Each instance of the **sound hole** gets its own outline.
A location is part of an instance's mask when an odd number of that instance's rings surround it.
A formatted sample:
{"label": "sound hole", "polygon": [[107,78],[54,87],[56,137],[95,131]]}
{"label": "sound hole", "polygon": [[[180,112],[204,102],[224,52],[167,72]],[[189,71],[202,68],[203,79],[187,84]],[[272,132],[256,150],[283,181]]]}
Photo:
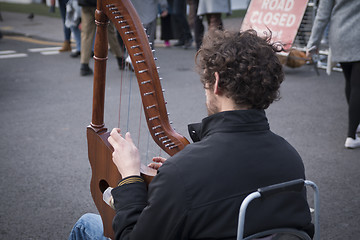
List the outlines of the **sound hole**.
{"label": "sound hole", "polygon": [[102,180],[99,182],[99,188],[102,193],[104,193],[104,192],[109,186],[110,185],[106,182],[108,181]]}

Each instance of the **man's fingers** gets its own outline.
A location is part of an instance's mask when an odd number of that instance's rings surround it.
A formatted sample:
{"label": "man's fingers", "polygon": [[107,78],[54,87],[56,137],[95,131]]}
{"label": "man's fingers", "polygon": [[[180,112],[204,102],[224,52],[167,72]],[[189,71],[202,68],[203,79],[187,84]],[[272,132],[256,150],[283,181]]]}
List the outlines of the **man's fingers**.
{"label": "man's fingers", "polygon": [[149,166],[148,167],[152,168],[153,169],[158,170],[161,166],[163,164],[159,163],[151,163],[147,165]]}
{"label": "man's fingers", "polygon": [[124,139],[120,133],[120,129],[118,128],[114,128],[111,132],[109,137],[108,138],[108,142],[112,145],[114,149],[116,148],[120,148],[124,147],[128,144],[130,144],[130,146],[135,146],[131,137],[130,133],[128,131],[125,135],[125,137]]}
{"label": "man's fingers", "polygon": [[125,135],[125,140],[129,142],[133,143],[131,136],[131,135],[128,131]]}
{"label": "man's fingers", "polygon": [[108,142],[115,148],[116,144],[117,146],[119,142],[120,143],[123,138],[122,137],[120,133],[120,129],[118,128],[114,128],[111,132],[109,137],[108,138]]}
{"label": "man's fingers", "polygon": [[152,161],[155,162],[159,163],[163,163],[167,160],[165,158],[161,157],[153,157]]}
{"label": "man's fingers", "polygon": [[119,128],[115,128],[111,131],[110,136],[111,136],[116,140],[122,137],[120,133],[121,133],[121,130]]}

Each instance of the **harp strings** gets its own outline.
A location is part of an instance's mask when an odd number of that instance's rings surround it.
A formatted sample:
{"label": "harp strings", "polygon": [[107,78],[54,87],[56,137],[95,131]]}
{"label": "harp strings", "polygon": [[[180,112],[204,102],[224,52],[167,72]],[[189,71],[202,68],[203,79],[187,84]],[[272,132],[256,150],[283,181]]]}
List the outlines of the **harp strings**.
{"label": "harp strings", "polygon": [[[129,62],[130,56],[124,45],[124,59],[129,59],[124,61],[123,62],[124,66],[122,66],[122,70],[120,76],[119,102],[118,113],[118,128],[120,128],[124,134],[127,132],[136,133],[137,129],[137,135],[132,133],[132,137],[137,136],[137,139],[133,139],[137,146],[142,156],[143,163],[147,164],[153,160],[150,159],[154,156],[163,156],[163,150],[155,144],[147,127],[146,121],[141,120],[145,115],[143,108],[141,97],[138,90],[137,85],[137,80],[133,71],[134,69]],[[137,102],[139,102],[139,114],[133,113],[133,111],[137,111]],[[138,120],[138,126],[136,129],[136,120]],[[123,109],[126,105],[127,101],[127,110]],[[153,54],[155,54],[155,50],[152,50]],[[150,46],[153,49],[152,43]],[[144,134],[148,135],[146,138]],[[155,55],[154,58],[156,60]]]}
{"label": "harp strings", "polygon": [[[155,149],[159,149],[155,143],[152,143],[149,131],[147,130],[146,121],[143,120],[145,114],[143,108],[142,100],[137,87],[137,80],[133,71],[128,63],[126,63],[124,69],[120,72],[119,91],[119,97],[118,116],[118,120],[117,127],[121,129],[122,133],[131,132],[133,139],[140,152],[142,156],[142,162],[147,165],[151,160],[149,157],[151,151],[155,152]],[[125,59],[129,57],[128,53],[126,50]]]}

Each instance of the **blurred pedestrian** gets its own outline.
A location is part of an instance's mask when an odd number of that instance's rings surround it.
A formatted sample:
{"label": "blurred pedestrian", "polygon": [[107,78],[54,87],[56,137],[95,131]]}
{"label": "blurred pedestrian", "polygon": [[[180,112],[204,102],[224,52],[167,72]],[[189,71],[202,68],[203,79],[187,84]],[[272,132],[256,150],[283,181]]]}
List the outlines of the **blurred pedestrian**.
{"label": "blurred pedestrian", "polygon": [[197,14],[197,18],[195,21],[195,39],[198,50],[201,44],[204,33],[204,29],[202,21],[203,16],[204,18],[205,16],[208,24],[208,31],[217,30],[223,30],[222,13],[231,14],[231,4],[230,0],[196,0],[198,3]]}
{"label": "blurred pedestrian", "polygon": [[356,135],[360,130],[359,124],[360,122],[360,39],[360,0],[321,0],[319,6],[309,41],[307,45],[307,55],[309,56],[318,50],[324,31],[330,22],[329,37],[329,46],[331,50],[331,62],[339,62],[342,68],[345,79],[345,93],[348,106],[348,131],[345,143],[346,148],[360,148],[360,138]]}
{"label": "blurred pedestrian", "polygon": [[168,0],[169,5],[172,10],[172,26],[175,37],[175,38],[179,40],[173,45],[176,46],[184,46],[182,47],[187,48],[191,47],[193,40],[189,25],[187,19],[186,11],[187,3],[186,5],[186,0]]}
{"label": "blurred pedestrian", "polygon": [[167,47],[171,47],[170,40],[174,39],[172,30],[171,15],[172,11],[169,6],[169,4],[165,12],[164,10],[163,10],[160,4],[158,5],[159,7],[158,11],[160,15],[161,32],[160,39],[164,41],[164,45]]}
{"label": "blurred pedestrian", "polygon": [[[81,10],[82,21],[81,26],[81,56],[80,63],[81,61],[80,75],[82,76],[91,75],[93,72],[89,66],[89,62],[92,55],[92,48],[94,40],[96,28],[95,21],[95,13],[97,1],[95,0],[78,0],[79,5],[82,7]],[[108,27],[108,39],[111,51],[113,52],[117,59],[119,68],[123,69],[125,65],[124,54],[122,49],[121,49],[115,33],[114,25],[110,21],[110,25]]]}
{"label": "blurred pedestrian", "polygon": [[[60,12],[63,24],[64,37],[64,41],[61,49],[59,50],[60,52],[71,51],[70,39],[71,35],[71,29],[65,26],[66,12],[66,4],[67,4],[69,0],[58,0]],[[54,4],[56,3],[54,2],[53,2]]]}
{"label": "blurred pedestrian", "polygon": [[[148,40],[151,48],[154,49],[156,33],[158,8],[159,9],[160,9],[161,14],[164,16],[168,15],[167,14],[167,10],[168,6],[166,0],[149,0],[145,1],[141,0],[131,0],[132,3],[139,16],[148,36]],[[126,65],[130,70],[134,71],[134,69],[132,63],[130,59],[130,55],[125,58]]]}
{"label": "blurred pedestrian", "polygon": [[201,45],[204,32],[204,26],[202,21],[202,17],[198,16],[197,14],[199,2],[199,0],[188,0],[190,7],[190,11],[189,18],[190,18],[189,22],[191,22],[191,25],[194,31],[194,36],[196,48],[198,51]]}
{"label": "blurred pedestrian", "polygon": [[194,27],[194,23],[195,15],[197,15],[197,7],[198,3],[196,4],[194,3],[199,1],[197,0],[187,0],[188,8],[188,23],[191,31],[193,31]]}
{"label": "blurred pedestrian", "polygon": [[69,0],[66,6],[66,13],[65,26],[71,29],[71,33],[72,32],[75,39],[76,45],[76,51],[70,54],[70,56],[74,58],[80,56],[81,48],[81,32],[79,28],[79,26],[81,22],[81,8],[78,4],[78,0]]}
{"label": "blurred pedestrian", "polygon": [[139,0],[131,0],[132,3],[137,12],[149,38],[149,44],[150,42],[152,48],[154,48],[154,44],[156,32],[157,21],[158,7],[160,8],[160,12],[165,16],[167,15],[167,11],[168,5],[166,0],[145,0],[147,1]]}

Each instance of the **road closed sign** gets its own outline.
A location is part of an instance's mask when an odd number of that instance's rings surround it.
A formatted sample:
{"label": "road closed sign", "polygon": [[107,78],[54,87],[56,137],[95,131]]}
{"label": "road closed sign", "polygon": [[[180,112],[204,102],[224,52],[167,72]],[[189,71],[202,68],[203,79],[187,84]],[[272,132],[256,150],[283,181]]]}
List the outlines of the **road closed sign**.
{"label": "road closed sign", "polygon": [[241,27],[241,30],[253,29],[258,32],[259,36],[265,33],[269,33],[269,29],[272,33],[272,41],[278,41],[284,44],[284,49],[289,49],[291,46],[296,36],[306,8],[308,0],[252,0],[249,6]]}

